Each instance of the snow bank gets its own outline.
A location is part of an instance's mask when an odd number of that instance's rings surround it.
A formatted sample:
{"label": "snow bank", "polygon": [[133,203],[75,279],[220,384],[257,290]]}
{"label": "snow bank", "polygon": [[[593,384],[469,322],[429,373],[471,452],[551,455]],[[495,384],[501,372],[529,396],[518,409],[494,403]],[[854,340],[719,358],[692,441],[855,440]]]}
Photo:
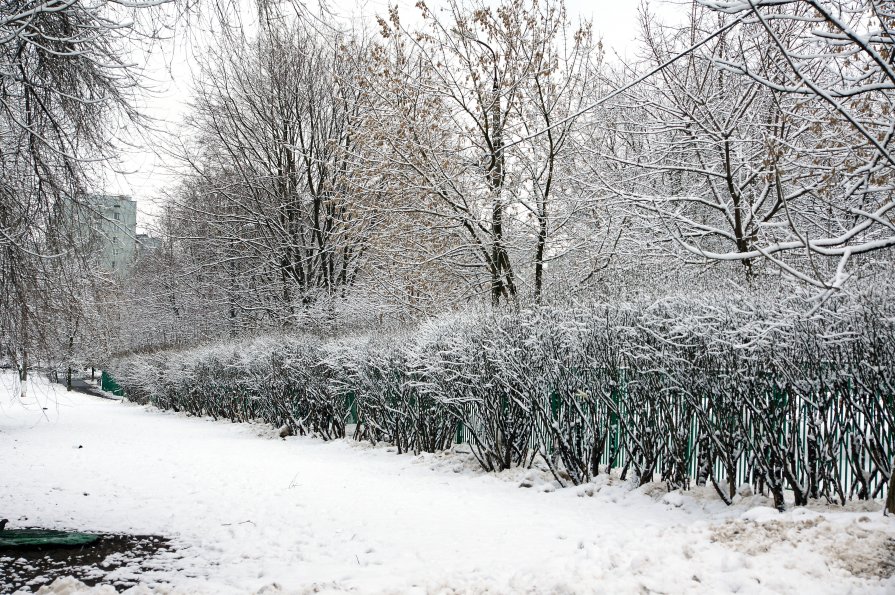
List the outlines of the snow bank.
{"label": "snow bank", "polygon": [[[16,525],[161,535],[170,538],[176,551],[148,561],[138,593],[289,593],[353,591],[367,593],[616,593],[620,592],[885,593],[895,589],[890,567],[895,526],[879,513],[790,511],[782,515],[768,510],[702,506],[686,493],[678,500],[649,485],[640,487],[602,475],[592,485],[569,489],[540,489],[552,480],[543,470],[483,474],[460,455],[396,456],[386,448],[364,447],[347,440],[325,442],[305,437],[276,438],[270,428],[195,418],[53,390],[46,385],[30,391],[26,404],[9,395],[0,395],[0,446],[5,454],[0,482],[0,511]],[[62,580],[43,592],[77,592],[79,585]]]}

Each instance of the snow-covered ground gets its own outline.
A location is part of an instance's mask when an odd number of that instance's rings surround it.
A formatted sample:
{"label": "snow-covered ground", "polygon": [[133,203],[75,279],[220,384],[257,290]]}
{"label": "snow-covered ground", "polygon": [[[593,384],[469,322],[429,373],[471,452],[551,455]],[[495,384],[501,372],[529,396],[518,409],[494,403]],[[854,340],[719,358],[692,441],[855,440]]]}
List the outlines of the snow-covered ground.
{"label": "snow-covered ground", "polygon": [[[667,494],[656,484],[637,489],[603,478],[594,485],[555,490],[543,475],[523,470],[494,475],[479,473],[463,454],[396,456],[391,449],[368,447],[348,440],[327,443],[309,438],[278,439],[273,431],[259,426],[212,421],[71,393],[36,381],[24,402],[17,399],[9,375],[0,378],[0,515],[15,525],[160,535],[171,538],[177,552],[164,554],[143,570],[134,592],[197,593],[292,593],[353,591],[363,593],[895,593],[895,520],[883,517],[878,506],[867,512],[798,509],[779,515],[756,497],[726,509],[700,491]],[[530,489],[519,488],[528,473]],[[55,593],[70,589],[59,582]]]}

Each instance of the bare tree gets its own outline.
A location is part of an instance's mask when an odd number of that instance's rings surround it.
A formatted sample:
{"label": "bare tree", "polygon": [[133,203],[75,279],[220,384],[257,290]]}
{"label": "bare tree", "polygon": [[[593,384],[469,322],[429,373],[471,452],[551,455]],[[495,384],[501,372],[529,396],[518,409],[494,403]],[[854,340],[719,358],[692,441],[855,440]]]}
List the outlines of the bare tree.
{"label": "bare tree", "polygon": [[110,157],[108,146],[121,123],[138,119],[133,107],[138,80],[128,61],[128,43],[142,33],[132,20],[136,12],[166,4],[166,0],[139,2],[57,2],[48,0],[5,3],[0,9],[0,301],[0,331],[7,358],[17,365],[25,380],[32,351],[48,351],[54,333],[71,336],[60,313],[64,306],[70,321],[80,317],[70,310],[84,298],[77,281],[85,275],[82,245],[66,223],[72,204],[81,204],[90,174]]}
{"label": "bare tree", "polygon": [[363,206],[365,194],[355,160],[363,137],[359,113],[363,95],[351,56],[365,52],[362,39],[316,31],[303,20],[283,15],[270,6],[263,6],[258,36],[245,31],[225,32],[204,59],[189,125],[196,138],[180,155],[190,173],[171,207],[178,213],[177,229],[167,230],[196,257],[194,275],[218,285],[232,332],[262,324],[290,325],[305,307],[326,305],[345,297],[359,277],[372,220]]}
{"label": "bare tree", "polygon": [[[403,25],[395,8],[387,20],[379,19],[385,41],[375,56],[380,61],[375,84],[383,114],[395,123],[395,129],[385,136],[380,158],[392,165],[392,172],[419,195],[415,210],[426,215],[430,234],[434,229],[443,237],[420,261],[449,263],[466,282],[466,293],[474,295],[486,287],[493,303],[516,302],[523,296],[523,284],[530,282],[534,299],[540,299],[544,284],[544,263],[554,256],[548,238],[552,216],[550,208],[561,174],[567,173],[563,159],[576,120],[571,115],[583,100],[593,48],[588,24],[573,28],[562,3],[512,0],[491,8],[481,3],[449,2],[443,17],[419,3],[423,24],[413,31]],[[538,125],[548,127],[547,135],[530,135]],[[530,278],[525,270],[531,262]]]}
{"label": "bare tree", "polygon": [[[735,176],[724,175],[731,199],[724,212],[733,225],[734,250],[702,244],[694,239],[718,231],[685,216],[676,216],[678,242],[688,253],[712,260],[751,262],[764,258],[795,278],[832,292],[841,288],[863,256],[895,246],[895,225],[892,218],[895,163],[890,145],[895,129],[893,114],[895,75],[893,68],[893,13],[890,3],[868,0],[835,2],[719,1],[701,0],[695,5],[707,8],[721,21],[733,14],[742,19],[738,33],[720,38],[726,49],[701,57],[710,64],[713,78],[741,87],[743,95],[736,107],[760,129],[746,135],[738,145],[756,147],[740,151]],[[749,180],[755,189],[745,193],[735,180]],[[704,126],[709,117],[691,118],[691,128]],[[722,134],[714,144],[727,147],[732,136]],[[706,95],[694,94],[697,102]]]}

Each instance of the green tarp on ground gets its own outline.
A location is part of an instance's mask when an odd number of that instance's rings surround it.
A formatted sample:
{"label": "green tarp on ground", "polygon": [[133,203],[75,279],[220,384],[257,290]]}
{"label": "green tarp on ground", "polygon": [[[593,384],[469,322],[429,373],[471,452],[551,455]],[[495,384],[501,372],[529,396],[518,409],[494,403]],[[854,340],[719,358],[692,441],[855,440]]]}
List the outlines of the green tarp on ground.
{"label": "green tarp on ground", "polygon": [[5,530],[0,533],[0,548],[23,548],[46,547],[69,547],[89,545],[98,540],[100,536],[95,534],[36,529],[23,529],[19,530]]}

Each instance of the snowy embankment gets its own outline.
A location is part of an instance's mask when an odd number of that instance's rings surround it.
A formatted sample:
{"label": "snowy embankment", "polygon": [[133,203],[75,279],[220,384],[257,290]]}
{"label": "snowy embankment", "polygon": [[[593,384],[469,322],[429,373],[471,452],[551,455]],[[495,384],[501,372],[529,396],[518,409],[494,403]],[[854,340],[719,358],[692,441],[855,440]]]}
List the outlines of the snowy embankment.
{"label": "snowy embankment", "polygon": [[610,482],[554,491],[546,476],[523,470],[494,475],[478,473],[462,454],[397,456],[387,448],[371,448],[346,440],[324,442],[308,438],[279,439],[266,427],[199,419],[53,389],[50,385],[35,383],[24,403],[13,397],[9,375],[0,377],[0,515],[15,525],[160,535],[170,538],[176,552],[162,554],[141,569],[139,592],[192,593],[410,592],[463,593],[577,592],[740,593],[894,593],[895,522],[878,512],[795,510],[782,514],[744,501],[731,509],[698,497],[702,492],[666,494],[655,485],[635,489]]}

